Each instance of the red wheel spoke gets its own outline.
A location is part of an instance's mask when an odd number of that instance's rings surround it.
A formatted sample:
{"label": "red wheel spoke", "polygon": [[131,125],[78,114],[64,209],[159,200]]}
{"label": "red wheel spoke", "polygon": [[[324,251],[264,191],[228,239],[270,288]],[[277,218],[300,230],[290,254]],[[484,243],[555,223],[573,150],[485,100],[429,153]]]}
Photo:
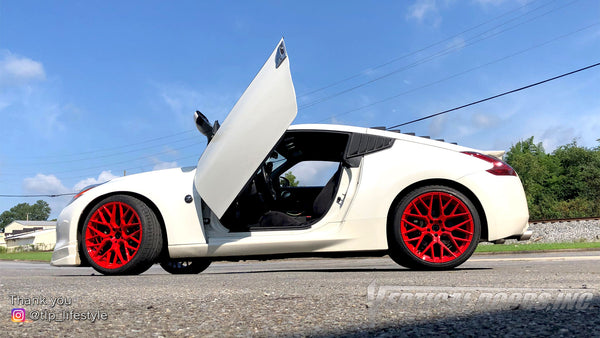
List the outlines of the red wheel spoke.
{"label": "red wheel spoke", "polygon": [[468,235],[472,235],[473,234],[472,231],[470,231],[460,228],[458,228],[451,231],[459,231],[464,233]]}
{"label": "red wheel spoke", "polygon": [[410,233],[417,231],[418,232],[422,232],[422,229],[418,227],[414,226],[416,227],[413,227],[413,228],[406,231],[407,234]]}
{"label": "red wheel spoke", "polygon": [[433,247],[434,243],[433,241],[423,250],[423,254],[427,253],[427,251],[431,249],[432,250],[431,255],[433,258]]}
{"label": "red wheel spoke", "polygon": [[472,219],[468,219],[460,223],[453,226],[447,227],[446,226],[446,230],[451,231],[457,230],[462,228],[463,226],[468,225],[472,223]]}
{"label": "red wheel spoke", "polygon": [[428,211],[426,215],[422,215],[425,216],[429,216],[430,214],[431,209],[430,208],[422,199],[419,199],[414,202],[413,203],[415,209],[421,214],[422,214],[420,210],[415,203],[420,202],[427,210]]}
{"label": "red wheel spoke", "polygon": [[[408,216],[408,217],[412,217],[422,219],[427,219],[427,216],[419,214],[415,214],[408,212],[406,214],[405,212],[405,217]],[[417,210],[418,212],[418,209]]]}
{"label": "red wheel spoke", "polygon": [[135,242],[139,244],[140,242],[140,240],[136,237],[130,237],[132,236],[128,237],[129,240],[133,240]]}
{"label": "red wheel spoke", "polygon": [[103,221],[99,220],[95,220],[94,219],[90,220],[90,221],[97,224],[106,226],[110,227],[110,223]]}
{"label": "red wheel spoke", "polygon": [[[128,242],[124,242],[123,245],[128,249],[132,250],[136,250],[138,248],[131,246]],[[130,250],[126,250],[127,252]]]}
{"label": "red wheel spoke", "polygon": [[454,217],[457,215],[455,214],[460,205],[457,203],[456,203],[452,211],[448,214],[448,218],[453,217]]}
{"label": "red wheel spoke", "polygon": [[122,255],[121,248],[119,244],[116,244],[116,248],[117,246],[116,250],[115,248],[116,256],[119,258],[121,263],[126,262],[126,261]]}
{"label": "red wheel spoke", "polygon": [[420,247],[420,246],[422,242],[425,237],[425,234],[422,234],[419,239],[419,240],[415,246],[416,248]]}
{"label": "red wheel spoke", "polygon": [[117,205],[112,204],[114,205],[110,206],[112,207],[110,213],[111,224],[116,228],[118,227],[116,221],[116,219]]}
{"label": "red wheel spoke", "polygon": [[106,241],[101,241],[103,242],[96,243],[92,243],[88,244],[88,248],[91,248],[89,249],[96,247],[101,246],[99,247],[103,247],[106,243]]}
{"label": "red wheel spoke", "polygon": [[453,253],[443,242],[439,242],[440,245],[442,249],[444,249],[454,257],[456,258],[457,257],[456,254]]}
{"label": "red wheel spoke", "polygon": [[111,235],[104,233],[92,226],[88,226],[88,230],[89,229],[95,232],[97,236],[99,236],[103,238],[109,237]]}
{"label": "red wheel spoke", "polygon": [[[413,223],[406,221],[403,222],[405,223],[404,228],[407,229],[407,233],[410,232],[415,231],[415,230],[423,232],[426,231],[426,227],[422,227]],[[411,227],[410,229],[406,226],[408,225]]]}
{"label": "red wheel spoke", "polygon": [[467,243],[471,241],[468,239],[458,237],[454,237],[452,238],[456,241],[466,242]]}
{"label": "red wheel spoke", "polygon": [[[442,206],[442,210],[446,210],[446,208],[454,201],[451,199],[449,199],[446,204]],[[458,203],[453,210],[450,214],[450,215],[455,211],[458,206]]]}
{"label": "red wheel spoke", "polygon": [[452,218],[461,217],[467,217],[471,214],[468,212],[465,212],[457,214],[452,214],[447,216],[448,219]]}

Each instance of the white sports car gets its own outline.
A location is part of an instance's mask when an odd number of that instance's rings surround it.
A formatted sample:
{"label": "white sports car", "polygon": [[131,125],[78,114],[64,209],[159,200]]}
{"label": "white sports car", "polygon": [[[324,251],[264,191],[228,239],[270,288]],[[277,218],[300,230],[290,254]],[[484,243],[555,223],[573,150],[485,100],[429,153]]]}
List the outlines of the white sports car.
{"label": "white sports car", "polygon": [[[430,139],[378,129],[333,125],[290,125],[296,116],[297,106],[287,53],[282,39],[222,124],[211,125],[203,115],[196,111],[196,125],[209,141],[196,167],[161,170],[119,178],[80,191],[58,217],[56,245],[51,264],[58,266],[89,265],[103,274],[140,274],[157,262],[170,273],[199,273],[218,260],[262,259],[305,256],[331,257],[389,255],[397,264],[416,269],[446,269],[458,266],[469,258],[480,241],[497,241],[507,238],[528,239],[528,210],[522,185],[515,171],[498,157],[497,152],[485,152]],[[298,183],[288,172],[305,172],[311,168],[329,168],[329,173],[320,185]]]}

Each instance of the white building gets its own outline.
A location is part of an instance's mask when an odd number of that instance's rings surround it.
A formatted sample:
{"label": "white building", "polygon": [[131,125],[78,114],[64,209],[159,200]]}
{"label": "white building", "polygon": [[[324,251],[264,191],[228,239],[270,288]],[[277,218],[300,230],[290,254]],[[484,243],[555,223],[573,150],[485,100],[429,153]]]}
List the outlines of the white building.
{"label": "white building", "polygon": [[52,250],[56,243],[56,222],[52,221],[14,221],[5,227],[4,240],[8,251],[14,251],[18,249],[29,250]]}

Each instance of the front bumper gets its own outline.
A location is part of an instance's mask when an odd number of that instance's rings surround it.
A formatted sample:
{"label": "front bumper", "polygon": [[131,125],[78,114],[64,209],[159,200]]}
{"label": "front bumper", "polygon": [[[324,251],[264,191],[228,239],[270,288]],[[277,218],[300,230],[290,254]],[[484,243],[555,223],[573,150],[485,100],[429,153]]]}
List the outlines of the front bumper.
{"label": "front bumper", "polygon": [[78,221],[81,214],[80,205],[83,203],[76,203],[79,201],[75,201],[63,209],[58,218],[56,232],[56,243],[54,251],[52,255],[51,265],[58,266],[77,266],[81,265],[81,260],[79,256],[77,235]]}

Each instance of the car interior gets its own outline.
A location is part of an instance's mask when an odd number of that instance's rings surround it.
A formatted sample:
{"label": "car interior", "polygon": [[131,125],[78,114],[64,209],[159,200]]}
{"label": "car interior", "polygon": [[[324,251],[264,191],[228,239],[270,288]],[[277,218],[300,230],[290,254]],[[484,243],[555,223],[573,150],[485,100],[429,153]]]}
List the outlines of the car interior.
{"label": "car interior", "polygon": [[[343,160],[350,134],[341,132],[307,131],[288,131],[280,140],[231,205],[221,219],[221,223],[232,232],[275,230],[306,229],[316,222],[325,215],[333,203],[340,184],[342,171],[345,164]],[[304,162],[321,163],[338,169],[330,176],[322,180],[326,184],[315,186],[301,184],[297,186],[284,177],[285,173],[297,165]]]}

